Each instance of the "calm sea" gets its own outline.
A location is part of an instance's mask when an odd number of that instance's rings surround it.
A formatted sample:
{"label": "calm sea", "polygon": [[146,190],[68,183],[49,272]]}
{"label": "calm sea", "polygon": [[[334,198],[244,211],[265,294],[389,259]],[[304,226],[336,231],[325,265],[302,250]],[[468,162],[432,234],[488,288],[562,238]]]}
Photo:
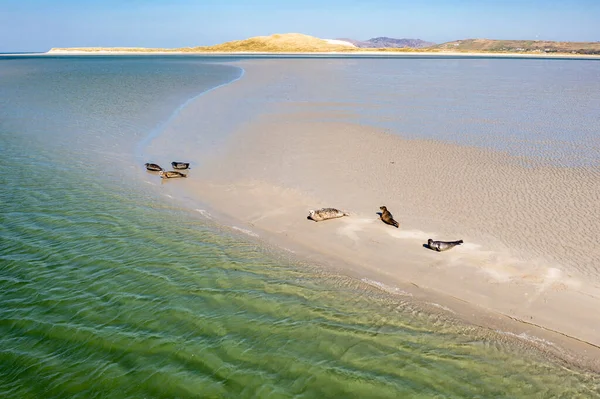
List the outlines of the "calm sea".
{"label": "calm sea", "polygon": [[[421,311],[418,305],[347,277],[330,274],[313,265],[299,263],[237,235],[164,198],[139,177],[144,147],[185,103],[204,92],[242,77],[243,71],[228,59],[204,57],[37,57],[0,57],[0,244],[0,398],[301,398],[496,397],[581,398],[600,397],[599,376],[559,364],[497,332],[462,325],[444,316]],[[356,60],[332,60],[349,65],[349,78],[384,70],[423,71],[432,60],[410,60],[418,64],[381,65],[370,60],[371,70]],[[560,61],[555,68],[570,69],[569,61]],[[570,109],[573,114],[585,116],[587,109]],[[479,60],[494,69],[496,60]],[[494,112],[494,100],[486,106]]]}

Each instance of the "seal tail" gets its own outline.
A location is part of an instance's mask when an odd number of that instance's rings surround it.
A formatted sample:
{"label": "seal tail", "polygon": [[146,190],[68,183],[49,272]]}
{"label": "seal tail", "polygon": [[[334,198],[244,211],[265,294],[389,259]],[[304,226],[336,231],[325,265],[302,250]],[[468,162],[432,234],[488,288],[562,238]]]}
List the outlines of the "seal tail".
{"label": "seal tail", "polygon": [[399,228],[399,223],[397,221],[393,220],[392,222],[393,226],[396,226],[394,227]]}
{"label": "seal tail", "polygon": [[349,215],[351,214],[346,211],[342,211],[343,216],[351,216]]}
{"label": "seal tail", "polygon": [[455,245],[459,245],[463,244],[463,240],[462,239],[454,242]]}

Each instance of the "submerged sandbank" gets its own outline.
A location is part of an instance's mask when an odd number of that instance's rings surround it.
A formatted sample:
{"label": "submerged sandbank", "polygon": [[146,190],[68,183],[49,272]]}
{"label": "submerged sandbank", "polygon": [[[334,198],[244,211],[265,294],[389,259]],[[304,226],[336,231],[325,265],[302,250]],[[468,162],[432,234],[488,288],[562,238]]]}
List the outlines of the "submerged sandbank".
{"label": "submerged sandbank", "polygon": [[[597,268],[600,252],[594,240],[600,233],[598,221],[599,169],[594,167],[565,168],[502,153],[427,140],[407,140],[376,128],[356,123],[319,121],[319,116],[309,111],[293,113],[276,106],[240,124],[237,132],[210,154],[203,150],[198,115],[206,115],[217,103],[224,107],[236,106],[241,98],[260,92],[279,70],[271,64],[246,66],[246,78],[196,100],[150,145],[149,152],[161,157],[182,156],[199,165],[185,182],[161,185],[162,189],[208,205],[214,213],[236,221],[234,226],[315,262],[354,276],[415,297],[434,298],[436,304],[457,315],[493,328],[534,336],[575,350],[587,358],[586,363],[599,370],[600,333],[596,315],[600,302],[600,276]],[[318,223],[306,220],[308,209],[332,206],[350,211],[352,216]],[[464,239],[465,245],[441,254],[422,247],[429,237],[446,240]],[[399,230],[383,224],[377,217],[380,205],[386,205],[400,222]],[[484,317],[476,309],[494,312]],[[526,323],[515,327],[510,318]]]}

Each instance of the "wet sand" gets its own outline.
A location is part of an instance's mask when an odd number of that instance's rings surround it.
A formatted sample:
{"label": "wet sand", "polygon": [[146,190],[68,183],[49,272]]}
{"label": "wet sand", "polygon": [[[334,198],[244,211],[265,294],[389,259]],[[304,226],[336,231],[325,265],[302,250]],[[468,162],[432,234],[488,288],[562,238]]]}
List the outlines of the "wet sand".
{"label": "wet sand", "polygon": [[[271,69],[247,64],[245,78],[196,100],[151,144],[148,152],[156,157],[185,159],[198,165],[185,181],[174,181],[160,186],[165,193],[185,199],[205,216],[222,220],[239,232],[294,253],[296,256],[363,280],[393,294],[417,297],[456,317],[522,337],[551,351],[555,345],[575,351],[584,358],[587,366],[600,370],[600,325],[597,314],[600,303],[600,250],[595,239],[600,235],[600,172],[597,167],[562,167],[499,152],[427,140],[407,140],[374,127],[340,121],[320,121],[319,115],[309,111],[288,112],[286,106],[274,106],[269,112],[252,117],[208,155],[194,138],[198,135],[198,115],[217,104],[228,107],[274,78]],[[306,219],[309,209],[332,207],[349,211],[352,216],[315,223]],[[465,244],[441,254],[423,247],[428,238],[447,240],[463,239]],[[400,223],[400,229],[381,223],[376,212],[385,204]]]}

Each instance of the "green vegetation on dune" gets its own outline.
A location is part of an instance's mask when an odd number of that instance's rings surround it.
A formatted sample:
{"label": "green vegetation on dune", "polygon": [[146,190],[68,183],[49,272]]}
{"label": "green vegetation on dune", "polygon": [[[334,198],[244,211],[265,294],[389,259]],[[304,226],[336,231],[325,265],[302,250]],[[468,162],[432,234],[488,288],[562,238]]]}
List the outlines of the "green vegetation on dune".
{"label": "green vegetation on dune", "polygon": [[576,54],[600,54],[600,42],[566,42],[544,41],[518,40],[501,40],[479,39],[468,39],[449,42],[431,47],[441,51],[456,51],[512,53],[553,53]]}

